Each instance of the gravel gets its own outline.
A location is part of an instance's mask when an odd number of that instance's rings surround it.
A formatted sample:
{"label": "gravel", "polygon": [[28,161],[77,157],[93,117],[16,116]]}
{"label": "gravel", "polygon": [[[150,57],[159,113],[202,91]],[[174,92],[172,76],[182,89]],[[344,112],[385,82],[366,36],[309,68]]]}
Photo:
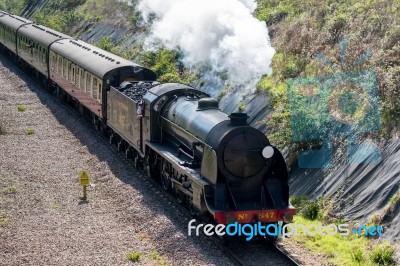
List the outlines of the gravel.
{"label": "gravel", "polygon": [[[187,237],[187,219],[149,182],[144,174],[137,171],[118,156],[93,129],[74,112],[69,111],[57,102],[52,96],[26,77],[21,80],[18,76],[24,76],[15,66],[1,57],[0,62],[0,123],[7,133],[0,135],[0,265],[190,265],[230,265],[229,261],[215,245],[204,237]],[[79,175],[81,171],[88,171],[94,185],[88,188],[88,201],[81,201],[82,189],[79,185]],[[138,262],[131,262],[126,257],[126,252],[137,252],[141,254]],[[25,112],[18,111],[17,106],[27,107]]]}

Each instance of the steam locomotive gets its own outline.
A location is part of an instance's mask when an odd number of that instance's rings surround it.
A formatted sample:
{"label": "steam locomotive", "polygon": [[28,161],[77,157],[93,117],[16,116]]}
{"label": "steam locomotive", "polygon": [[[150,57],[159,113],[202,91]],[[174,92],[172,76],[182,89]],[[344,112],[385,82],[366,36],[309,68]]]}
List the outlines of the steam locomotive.
{"label": "steam locomotive", "polygon": [[228,115],[220,111],[217,100],[212,98],[206,93],[185,85],[175,83],[161,84],[157,82],[155,72],[89,44],[12,14],[0,10],[0,49],[11,56],[23,67],[34,74],[59,96],[73,102],[82,114],[90,116],[96,128],[108,133],[110,143],[116,143],[119,149],[124,151],[127,157],[133,158],[136,167],[145,169],[151,177],[159,179],[163,188],[175,194],[179,202],[187,204],[193,215],[212,218],[214,222],[225,224],[236,222],[241,223],[252,223],[260,221],[264,223],[291,222],[296,211],[289,202],[288,172],[283,156],[277,148],[271,145],[265,134],[247,124],[247,115],[243,113],[233,113]]}

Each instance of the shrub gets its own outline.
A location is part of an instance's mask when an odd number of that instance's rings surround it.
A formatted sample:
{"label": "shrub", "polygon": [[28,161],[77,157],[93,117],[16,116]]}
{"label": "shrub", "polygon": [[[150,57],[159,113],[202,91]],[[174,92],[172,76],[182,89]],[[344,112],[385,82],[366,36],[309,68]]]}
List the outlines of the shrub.
{"label": "shrub", "polygon": [[363,261],[365,260],[364,257],[363,253],[360,249],[356,249],[356,250],[351,252],[351,256],[352,260],[358,264],[358,265],[362,265]]}
{"label": "shrub", "polygon": [[305,218],[310,220],[314,220],[318,218],[322,218],[322,214],[321,210],[324,205],[324,201],[323,198],[321,198],[313,200],[310,199],[306,196],[292,196],[290,199],[291,204],[298,210],[298,213],[302,214]]}
{"label": "shrub", "polygon": [[328,31],[331,35],[331,39],[332,43],[336,43],[339,39],[340,35],[341,37],[342,32],[346,27],[348,19],[348,16],[345,14],[341,13],[337,15],[332,17],[331,18],[327,23],[327,27]]}
{"label": "shrub", "polygon": [[9,218],[6,213],[4,213],[0,212],[0,227],[2,227],[7,226],[9,222]]}
{"label": "shrub", "polygon": [[14,14],[19,14],[24,7],[29,3],[29,0],[9,0],[5,1],[0,1],[0,10],[2,10],[10,12]]}
{"label": "shrub", "polygon": [[35,132],[35,130],[33,129],[28,129],[24,132],[28,135],[33,135]]}
{"label": "shrub", "polygon": [[135,262],[138,261],[141,255],[141,253],[137,252],[127,252],[126,255],[126,257],[130,260]]}
{"label": "shrub", "polygon": [[7,186],[3,187],[3,192],[7,194],[13,194],[17,192],[17,190],[16,186],[12,185],[14,186]]}
{"label": "shrub", "polygon": [[24,106],[18,106],[17,109],[19,112],[23,112],[26,111],[26,107]]}
{"label": "shrub", "polygon": [[303,210],[302,212],[304,217],[311,220],[315,220],[318,216],[320,212],[320,205],[318,201],[310,201],[309,203],[305,205]]}
{"label": "shrub", "polygon": [[157,251],[152,251],[150,254],[150,258],[153,260],[160,260],[161,257],[160,256]]}
{"label": "shrub", "polygon": [[240,102],[238,105],[238,110],[239,112],[243,112],[245,110],[246,106],[244,102]]}
{"label": "shrub", "polygon": [[274,86],[274,82],[272,80],[271,76],[267,76],[260,80],[256,86],[256,92],[261,94],[262,93],[268,93],[272,90]]}
{"label": "shrub", "polygon": [[112,50],[114,45],[113,46],[112,40],[110,36],[103,36],[99,41],[97,44],[94,44],[100,48],[109,52]]}
{"label": "shrub", "polygon": [[131,20],[132,24],[136,27],[139,26],[143,19],[141,13],[139,11],[135,11],[131,18]]}
{"label": "shrub", "polygon": [[394,259],[393,257],[395,250],[389,243],[385,242],[374,248],[370,257],[372,261],[378,265],[394,265]]}
{"label": "shrub", "polygon": [[390,199],[387,205],[387,206],[391,207],[395,206],[400,199],[400,190],[398,191],[396,191],[398,192],[394,194]]}
{"label": "shrub", "polygon": [[1,121],[0,124],[0,135],[4,134],[5,132],[5,128],[3,123]]}

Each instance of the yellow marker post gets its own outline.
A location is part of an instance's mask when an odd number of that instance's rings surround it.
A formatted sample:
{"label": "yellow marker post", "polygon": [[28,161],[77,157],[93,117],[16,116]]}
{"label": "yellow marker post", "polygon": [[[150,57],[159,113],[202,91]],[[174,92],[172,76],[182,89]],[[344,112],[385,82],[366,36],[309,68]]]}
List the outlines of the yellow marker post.
{"label": "yellow marker post", "polygon": [[80,175],[80,185],[83,186],[83,196],[82,200],[87,200],[86,191],[87,186],[90,185],[90,177],[88,173],[85,172],[87,171],[83,171]]}

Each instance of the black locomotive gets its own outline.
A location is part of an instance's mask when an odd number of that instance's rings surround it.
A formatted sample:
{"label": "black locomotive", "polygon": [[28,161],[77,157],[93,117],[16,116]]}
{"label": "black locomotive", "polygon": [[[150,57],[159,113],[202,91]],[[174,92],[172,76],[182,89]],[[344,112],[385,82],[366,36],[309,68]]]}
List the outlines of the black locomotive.
{"label": "black locomotive", "polygon": [[258,130],[248,125],[246,113],[225,114],[219,110],[217,101],[205,93],[185,85],[173,83],[163,84],[156,82],[156,75],[150,70],[91,45],[22,18],[0,11],[0,45],[2,50],[10,54],[24,67],[32,71],[59,95],[75,102],[80,111],[91,116],[96,127],[107,132],[111,142],[115,142],[120,150],[124,150],[127,156],[134,158],[135,165],[139,168],[145,168],[152,177],[160,179],[165,190],[173,191],[181,203],[186,202],[194,215],[212,218],[215,222],[226,224],[234,222],[251,223],[259,221],[264,223],[291,222],[295,210],[289,203],[288,173],[284,159],[278,149],[270,144],[266,136]]}

